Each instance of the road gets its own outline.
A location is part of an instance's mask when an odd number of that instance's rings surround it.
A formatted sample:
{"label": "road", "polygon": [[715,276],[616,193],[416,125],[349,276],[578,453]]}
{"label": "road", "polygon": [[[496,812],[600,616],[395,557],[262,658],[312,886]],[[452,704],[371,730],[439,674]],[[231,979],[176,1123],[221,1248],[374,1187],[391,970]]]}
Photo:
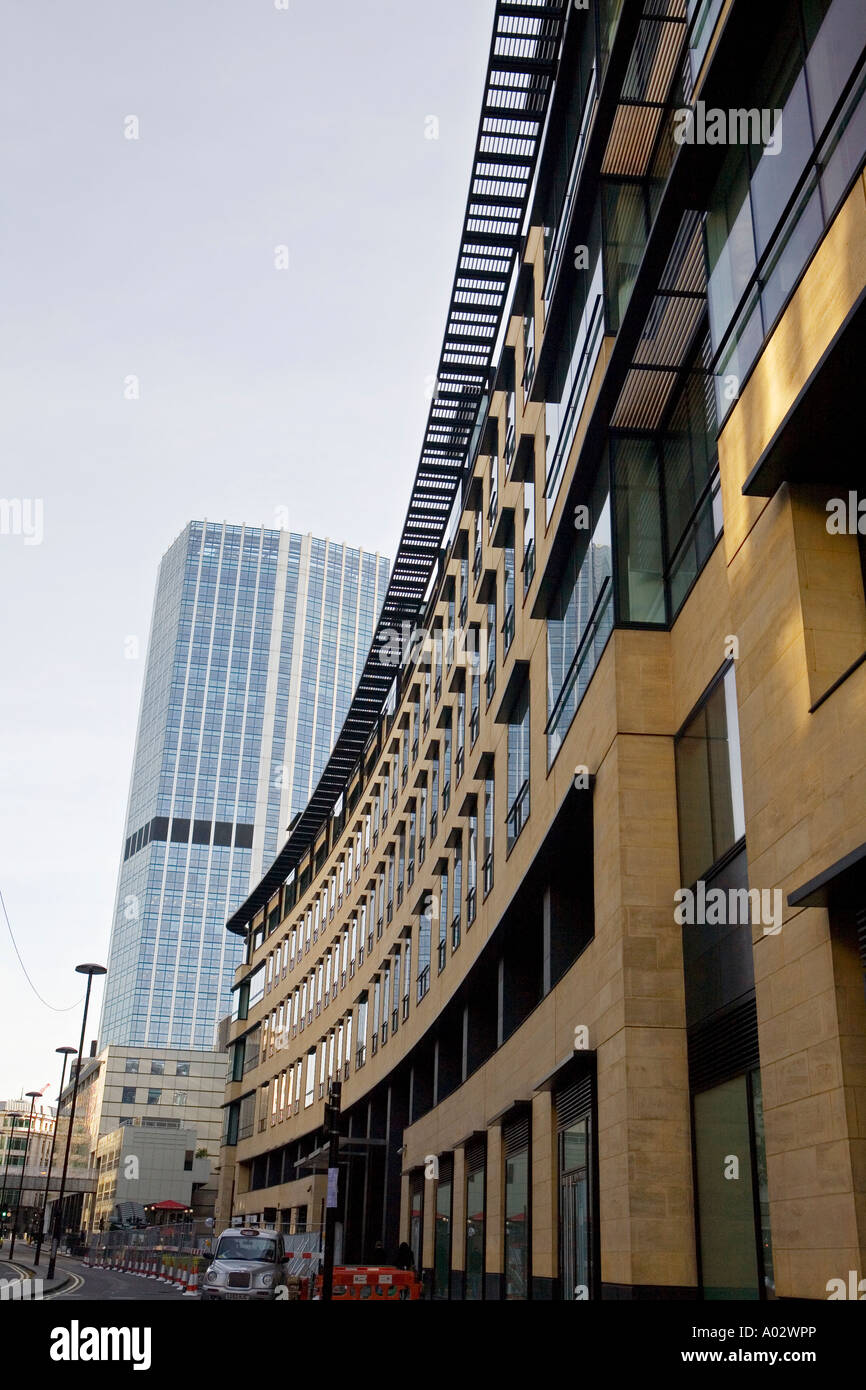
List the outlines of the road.
{"label": "road", "polygon": [[[79,1301],[125,1301],[146,1302],[155,1301],[194,1302],[198,1297],[185,1296],[174,1286],[124,1273],[86,1267],[80,1259],[59,1256],[56,1265],[56,1277],[69,1274],[73,1281],[60,1291],[45,1294],[46,1300]],[[13,1279],[38,1275],[40,1271],[33,1271],[30,1265],[32,1255],[28,1247],[23,1247],[25,1254],[21,1263],[16,1259],[13,1265],[0,1259],[0,1278]],[[47,1267],[47,1259],[43,1256],[41,1271],[43,1275]]]}

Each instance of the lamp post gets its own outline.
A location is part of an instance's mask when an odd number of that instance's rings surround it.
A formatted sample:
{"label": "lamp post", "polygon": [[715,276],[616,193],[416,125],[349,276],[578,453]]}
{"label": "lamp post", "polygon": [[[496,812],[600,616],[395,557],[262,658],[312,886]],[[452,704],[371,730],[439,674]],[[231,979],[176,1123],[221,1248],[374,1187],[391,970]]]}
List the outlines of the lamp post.
{"label": "lamp post", "polygon": [[25,1094],[31,1101],[27,1130],[23,1163],[15,1212],[12,1225],[9,1259],[10,1263],[14,1257],[14,1250],[27,1164],[35,1100],[41,1096],[41,1091],[30,1091]]}
{"label": "lamp post", "polygon": [[61,1234],[62,1212],[68,1168],[78,1089],[83,1059],[83,1052],[89,1003],[93,976],[106,974],[106,968],[98,964],[86,963],[76,967],[76,972],[87,975],[87,983],[78,1056],[72,1094],[61,1181],[54,1217],[50,1255],[46,1277],[49,1281],[54,1278],[57,1254]]}
{"label": "lamp post", "polygon": [[38,1267],[40,1261],[43,1238],[45,1216],[47,1208],[56,1142],[57,1128],[59,1121],[59,1101],[63,1094],[68,1058],[76,1052],[76,1048],[69,1046],[63,1046],[56,1049],[57,1053],[63,1056],[62,1071],[57,1110],[51,1144],[47,1177],[37,1238],[36,1254],[33,1263],[34,1268]]}

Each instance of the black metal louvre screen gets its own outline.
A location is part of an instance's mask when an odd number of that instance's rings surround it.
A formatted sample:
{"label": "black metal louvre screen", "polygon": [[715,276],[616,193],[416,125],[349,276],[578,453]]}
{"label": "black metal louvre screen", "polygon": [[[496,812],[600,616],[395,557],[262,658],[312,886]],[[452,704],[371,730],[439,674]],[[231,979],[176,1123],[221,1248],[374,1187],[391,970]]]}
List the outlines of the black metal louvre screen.
{"label": "black metal louvre screen", "polygon": [[693,1027],[689,1033],[688,1047],[690,1086],[693,1093],[708,1089],[757,1068],[759,1064],[758,1030],[755,1000],[753,996],[723,1013]]}

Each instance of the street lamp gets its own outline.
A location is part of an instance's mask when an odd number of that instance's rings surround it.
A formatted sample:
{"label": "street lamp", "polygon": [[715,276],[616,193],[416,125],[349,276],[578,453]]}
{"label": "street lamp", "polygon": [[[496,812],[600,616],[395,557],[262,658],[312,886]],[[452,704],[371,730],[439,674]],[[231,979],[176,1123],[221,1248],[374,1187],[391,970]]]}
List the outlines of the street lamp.
{"label": "street lamp", "polygon": [[12,1227],[9,1257],[10,1263],[14,1258],[14,1249],[24,1185],[29,1149],[29,1145],[32,1127],[32,1120],[36,1097],[38,1098],[43,1094],[39,1091],[30,1091],[25,1094],[31,1101],[26,1138],[23,1164],[17,1202]]}
{"label": "street lamp", "polygon": [[49,1281],[54,1278],[57,1252],[61,1233],[62,1211],[66,1183],[79,1081],[83,1062],[83,1052],[89,1003],[93,976],[106,974],[106,968],[98,964],[86,963],[75,967],[76,972],[87,975],[87,983],[82,1024],[76,1069],[72,1095],[60,1188],[54,1215],[51,1249],[46,1277]]}
{"label": "street lamp", "polygon": [[76,1048],[69,1046],[63,1046],[56,1049],[57,1053],[63,1056],[62,1071],[57,1110],[51,1143],[48,1170],[37,1238],[36,1254],[33,1262],[34,1268],[38,1267],[40,1259],[43,1240],[43,1230],[49,1194],[56,1140],[57,1128],[59,1121],[59,1103],[63,1093],[68,1058],[76,1052]]}

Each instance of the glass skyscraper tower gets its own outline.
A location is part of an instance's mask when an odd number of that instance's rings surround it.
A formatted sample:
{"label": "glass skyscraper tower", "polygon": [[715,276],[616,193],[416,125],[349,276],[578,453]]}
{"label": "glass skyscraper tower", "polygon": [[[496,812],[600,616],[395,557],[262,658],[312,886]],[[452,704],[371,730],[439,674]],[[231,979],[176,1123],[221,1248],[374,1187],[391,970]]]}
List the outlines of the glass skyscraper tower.
{"label": "glass skyscraper tower", "polygon": [[388,583],[389,561],[379,555],[288,531],[192,521],[163,556],[156,589],[110,949],[99,1043],[210,1049],[218,1020],[228,1011],[231,974],[243,955],[243,942],[225,931],[225,922],[281,847],[290,819],[306,805],[344,719],[367,654]]}

